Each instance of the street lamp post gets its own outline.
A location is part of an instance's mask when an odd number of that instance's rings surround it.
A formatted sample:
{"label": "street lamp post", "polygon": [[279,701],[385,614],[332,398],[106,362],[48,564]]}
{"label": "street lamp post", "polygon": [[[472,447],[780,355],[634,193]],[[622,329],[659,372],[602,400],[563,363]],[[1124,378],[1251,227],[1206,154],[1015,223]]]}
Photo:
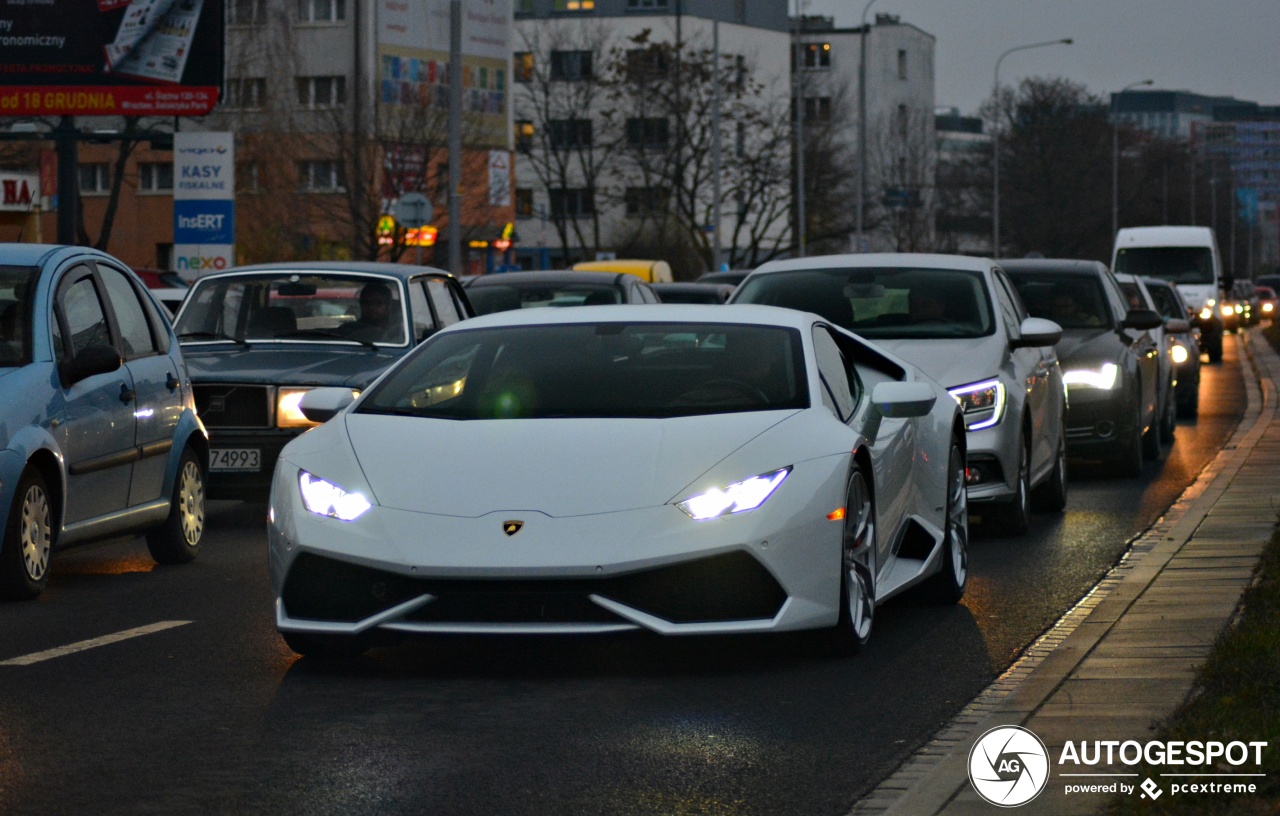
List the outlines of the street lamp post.
{"label": "street lamp post", "polygon": [[863,251],[864,237],[864,210],[867,140],[866,50],[867,44],[867,14],[876,0],[868,0],[862,12],[860,32],[860,56],[858,80],[858,92],[859,96],[858,119],[859,138],[857,195],[856,202],[856,226],[857,252]]}
{"label": "street lamp post", "polygon": [[1073,38],[1061,39],[1017,46],[1006,50],[998,58],[995,64],[993,88],[993,99],[994,103],[992,136],[993,147],[993,237],[992,254],[994,258],[1000,258],[1000,189],[999,180],[1000,158],[999,95],[1000,89],[999,74],[1002,61],[1013,52],[1061,44],[1073,44]]}
{"label": "street lamp post", "polygon": [[1126,85],[1119,93],[1114,96],[1111,113],[1112,137],[1112,210],[1111,229],[1113,240],[1118,230],[1118,162],[1119,158],[1118,137],[1118,119],[1115,108],[1115,101],[1121,95],[1131,89],[1142,86],[1151,86],[1155,82],[1149,78]]}

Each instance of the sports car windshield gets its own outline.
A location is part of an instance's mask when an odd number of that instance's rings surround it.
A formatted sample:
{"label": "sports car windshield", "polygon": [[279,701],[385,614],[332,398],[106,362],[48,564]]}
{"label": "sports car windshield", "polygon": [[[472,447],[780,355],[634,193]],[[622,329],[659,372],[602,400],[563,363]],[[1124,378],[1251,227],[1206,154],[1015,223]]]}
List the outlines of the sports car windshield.
{"label": "sports car windshield", "polygon": [[405,311],[398,283],[392,279],[369,276],[284,271],[207,278],[196,281],[174,328],[183,343],[237,340],[273,340],[323,343],[406,344]]}
{"label": "sports car windshield", "polygon": [[31,348],[31,334],[28,324],[28,317],[31,313],[30,297],[33,289],[32,283],[39,270],[29,267],[0,266],[0,367],[12,367],[26,364],[30,360]]}
{"label": "sports car windshield", "polygon": [[607,322],[472,329],[442,334],[422,346],[364,399],[356,412],[470,420],[568,417],[661,418],[805,408],[809,403],[800,333],[789,328],[717,324],[611,323]]}
{"label": "sports car windshield", "polygon": [[1111,328],[1112,316],[1099,280],[1091,276],[1048,272],[1017,272],[1009,274],[1031,316],[1052,320],[1065,329]]}
{"label": "sports car windshield", "polygon": [[991,334],[995,327],[984,278],[978,273],[960,270],[899,268],[894,267],[787,271],[753,276],[745,281],[733,302],[775,305],[814,313],[868,338],[907,339],[975,338]]}
{"label": "sports car windshield", "polygon": [[1116,252],[1114,272],[1131,274],[1140,277],[1155,277],[1177,284],[1211,284],[1214,279],[1212,251],[1206,247],[1144,247],[1120,249]]}

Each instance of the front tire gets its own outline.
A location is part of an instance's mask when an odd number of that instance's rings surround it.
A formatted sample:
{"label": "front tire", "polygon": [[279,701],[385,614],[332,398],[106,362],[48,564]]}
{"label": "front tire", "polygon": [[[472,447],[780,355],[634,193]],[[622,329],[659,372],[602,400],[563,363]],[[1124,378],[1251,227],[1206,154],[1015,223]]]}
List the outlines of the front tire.
{"label": "front tire", "polygon": [[50,561],[56,534],[53,524],[54,513],[52,499],[43,476],[34,468],[28,466],[19,480],[0,547],[0,600],[26,600],[39,596],[48,582]]}
{"label": "front tire", "polygon": [[996,534],[1004,536],[1017,536],[1025,534],[1030,529],[1030,460],[1029,441],[1025,432],[1019,442],[1019,466],[1016,483],[1015,495],[1011,501],[993,506]]}
{"label": "front tire", "polygon": [[1148,461],[1159,461],[1162,455],[1162,432],[1163,416],[1158,412],[1153,418],[1152,424],[1142,436],[1142,451],[1144,459]]}
{"label": "front tire", "polygon": [[146,532],[147,546],[154,560],[160,564],[180,564],[192,562],[199,555],[205,519],[205,475],[198,458],[191,448],[187,447],[181,456],[175,480],[169,515],[164,524]]}
{"label": "front tire", "polygon": [[1044,512],[1060,512],[1064,510],[1067,502],[1067,460],[1065,428],[1060,432],[1057,450],[1049,479],[1035,490],[1033,497],[1033,502],[1036,510]]}
{"label": "front tire", "polygon": [[948,464],[946,512],[943,544],[945,552],[940,572],[930,578],[925,585],[925,591],[931,600],[944,604],[954,604],[959,602],[963,596],[967,582],[968,560],[968,506],[965,479],[966,463],[960,441],[953,439]]}
{"label": "front tire", "polygon": [[1175,439],[1177,416],[1176,398],[1172,386],[1166,393],[1165,407],[1160,424],[1161,441],[1167,445],[1172,445]]}
{"label": "front tire", "polygon": [[836,627],[827,634],[831,653],[840,657],[850,657],[860,652],[870,638],[875,609],[876,575],[876,532],[874,506],[871,490],[859,464],[855,463],[850,474],[846,502],[841,555],[840,612]]}

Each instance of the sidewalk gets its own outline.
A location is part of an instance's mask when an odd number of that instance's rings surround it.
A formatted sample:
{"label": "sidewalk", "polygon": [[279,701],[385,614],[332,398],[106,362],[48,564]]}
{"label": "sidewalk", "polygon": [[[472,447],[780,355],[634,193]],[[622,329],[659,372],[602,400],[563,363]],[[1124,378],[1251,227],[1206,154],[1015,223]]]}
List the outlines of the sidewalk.
{"label": "sidewalk", "polygon": [[[1221,451],[1162,518],[1135,540],[1129,553],[1091,592],[945,728],[851,810],[853,815],[905,816],[991,814],[1003,810],[983,800],[968,781],[968,755],[980,736],[996,726],[1018,725],[1033,731],[1046,745],[1052,765],[1048,783],[1038,797],[1017,810],[1030,814],[1096,814],[1110,801],[1106,794],[1064,794],[1068,780],[1059,776],[1057,762],[1066,741],[1151,740],[1158,722],[1172,713],[1192,690],[1195,669],[1234,614],[1257,561],[1277,525],[1276,480],[1280,451],[1280,415],[1275,386],[1280,380],[1280,358],[1257,328],[1237,340],[1248,397],[1245,417]],[[1097,767],[1097,772],[1131,770],[1117,762],[1115,767]],[[1225,739],[1258,739],[1257,735],[1235,735]],[[1101,784],[1112,779],[1074,780]],[[1142,778],[1127,778],[1125,784],[1141,783]]]}

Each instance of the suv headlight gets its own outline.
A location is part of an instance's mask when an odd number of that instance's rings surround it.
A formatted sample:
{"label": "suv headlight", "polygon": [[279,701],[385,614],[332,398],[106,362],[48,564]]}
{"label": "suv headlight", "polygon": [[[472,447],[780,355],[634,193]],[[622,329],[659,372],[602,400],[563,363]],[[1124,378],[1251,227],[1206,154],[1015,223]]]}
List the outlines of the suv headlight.
{"label": "suv headlight", "polygon": [[753,510],[763,504],[789,474],[791,465],[773,472],[764,474],[719,488],[714,488],[677,503],[677,507],[696,521]]}
{"label": "suv headlight", "polygon": [[312,513],[344,521],[353,521],[369,510],[372,505],[365,497],[358,493],[351,493],[334,484],[315,476],[304,470],[299,470],[299,489],[304,506]]}
{"label": "suv headlight", "polygon": [[993,379],[976,383],[949,388],[948,393],[961,405],[967,430],[973,431],[991,427],[999,423],[1003,417],[1006,403],[1006,395],[1005,386],[998,380]]}
{"label": "suv headlight", "polygon": [[1064,381],[1068,386],[1080,386],[1106,390],[1114,389],[1118,376],[1118,365],[1109,362],[1102,364],[1098,369],[1072,369],[1065,371],[1063,375]]}

